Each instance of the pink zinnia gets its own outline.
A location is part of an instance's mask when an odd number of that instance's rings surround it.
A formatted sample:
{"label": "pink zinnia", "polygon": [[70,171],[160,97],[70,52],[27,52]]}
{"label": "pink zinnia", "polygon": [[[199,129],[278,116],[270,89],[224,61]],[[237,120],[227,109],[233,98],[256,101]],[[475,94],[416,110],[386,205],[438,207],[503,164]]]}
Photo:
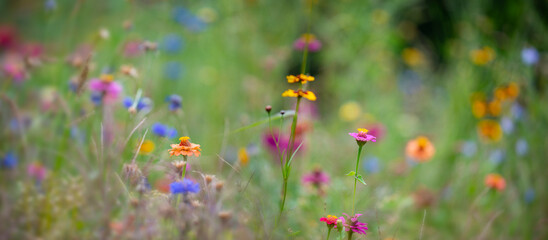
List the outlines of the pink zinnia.
{"label": "pink zinnia", "polygon": [[47,169],[40,163],[39,162],[35,162],[30,164],[29,164],[27,168],[27,174],[31,177],[40,182],[45,178],[47,173]]}
{"label": "pink zinnia", "polygon": [[302,183],[306,184],[310,183],[315,185],[328,184],[330,181],[330,177],[324,172],[319,169],[316,169],[311,173],[304,175],[301,180],[303,182]]}
{"label": "pink zinnia", "polygon": [[376,142],[376,137],[372,135],[368,134],[368,130],[366,129],[359,128],[357,133],[350,133],[348,134],[355,138],[359,145],[362,145],[368,142],[369,141]]}
{"label": "pink zinnia", "polygon": [[119,95],[120,94],[122,90],[122,86],[118,83],[113,81],[113,79],[112,75],[104,75],[100,77],[102,78],[96,79],[92,79],[89,84],[89,87],[92,91],[101,93],[105,102],[112,102],[118,99]]}
{"label": "pink zinnia", "polygon": [[312,34],[304,34],[294,42],[294,48],[301,51],[304,50],[308,43],[308,50],[311,52],[315,52],[320,50],[322,46],[322,43]]}
{"label": "pink zinnia", "polygon": [[361,214],[356,214],[351,218],[345,213],[343,213],[346,217],[350,219],[349,223],[344,223],[345,229],[347,231],[351,231],[355,233],[362,234],[366,234],[365,230],[368,230],[367,225],[367,223],[363,223],[358,221],[359,216],[363,215]]}
{"label": "pink zinnia", "polygon": [[343,217],[337,218],[336,216],[332,215],[327,215],[329,216],[320,218],[320,221],[325,222],[328,227],[333,227],[337,225],[337,222],[340,218],[344,223],[344,219]]}
{"label": "pink zinnia", "polygon": [[[279,153],[285,154],[288,150],[289,142],[289,135],[281,134],[277,129],[273,129],[271,134],[269,130],[263,134],[263,143],[270,153],[278,159],[280,158]],[[293,151],[295,151],[303,141],[297,133],[295,139],[293,146]],[[300,147],[299,152],[303,151],[305,147],[304,145]],[[278,142],[279,152],[275,143]]]}

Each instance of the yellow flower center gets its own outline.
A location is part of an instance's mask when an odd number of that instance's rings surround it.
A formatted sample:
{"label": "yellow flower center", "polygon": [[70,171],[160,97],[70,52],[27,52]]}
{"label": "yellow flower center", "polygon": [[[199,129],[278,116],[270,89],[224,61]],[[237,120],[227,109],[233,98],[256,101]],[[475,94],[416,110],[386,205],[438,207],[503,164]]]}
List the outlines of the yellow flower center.
{"label": "yellow flower center", "polygon": [[100,80],[104,82],[112,82],[114,79],[113,75],[109,74],[103,74],[100,76]]}
{"label": "yellow flower center", "polygon": [[428,145],[429,141],[428,138],[424,137],[421,136],[416,139],[417,141],[417,145],[418,143],[419,148],[424,148]]}
{"label": "yellow flower center", "polygon": [[179,145],[182,146],[190,146],[189,138],[190,140],[190,138],[186,136],[182,137],[180,137],[179,140],[181,141]]}

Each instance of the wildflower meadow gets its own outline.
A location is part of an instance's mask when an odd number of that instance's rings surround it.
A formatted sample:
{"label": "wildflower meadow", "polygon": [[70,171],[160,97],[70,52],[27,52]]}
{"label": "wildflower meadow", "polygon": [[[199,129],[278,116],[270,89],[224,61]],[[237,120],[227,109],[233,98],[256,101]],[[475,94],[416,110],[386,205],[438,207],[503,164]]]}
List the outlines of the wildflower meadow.
{"label": "wildflower meadow", "polygon": [[353,0],[200,0],[0,0],[0,240],[19,239],[266,239],[377,239],[381,240],[428,239],[548,239],[548,1],[536,0],[511,1]]}

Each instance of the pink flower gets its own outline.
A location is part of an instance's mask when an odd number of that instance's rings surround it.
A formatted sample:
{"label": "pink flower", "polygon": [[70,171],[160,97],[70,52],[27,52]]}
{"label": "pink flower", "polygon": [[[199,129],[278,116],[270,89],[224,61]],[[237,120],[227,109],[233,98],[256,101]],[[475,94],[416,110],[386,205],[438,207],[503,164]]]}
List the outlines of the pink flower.
{"label": "pink flower", "polygon": [[103,99],[107,102],[113,102],[118,99],[119,96],[122,90],[122,86],[118,83],[113,81],[113,76],[111,75],[104,75],[100,77],[102,78],[96,79],[92,79],[89,84],[89,87],[91,91],[97,92],[102,94]]}
{"label": "pink flower", "polygon": [[342,217],[337,218],[336,216],[332,215],[327,215],[329,216],[320,218],[320,221],[325,222],[328,227],[331,228],[337,225],[337,222],[340,218],[344,223],[344,218]]}
{"label": "pink flower", "polygon": [[303,176],[301,180],[303,184],[312,184],[316,185],[327,184],[330,182],[330,177],[324,172],[317,168],[311,173],[304,175]]}
{"label": "pink flower", "polygon": [[348,134],[355,138],[359,145],[362,145],[368,142],[369,141],[376,142],[376,137],[372,135],[368,134],[368,130],[366,129],[359,128],[357,133],[350,133]]}
{"label": "pink flower", "polygon": [[308,43],[308,50],[311,52],[315,52],[320,50],[322,46],[322,43],[312,34],[304,34],[294,42],[294,48],[301,51],[304,50]]}
{"label": "pink flower", "polygon": [[27,168],[27,174],[31,177],[35,179],[36,181],[40,182],[45,178],[47,173],[47,169],[40,163],[39,162],[35,162],[30,164],[29,164]]}
{"label": "pink flower", "polygon": [[12,79],[16,82],[20,82],[24,81],[27,77],[27,75],[24,64],[22,58],[16,55],[8,55],[2,63],[2,71],[4,74]]}
{"label": "pink flower", "polygon": [[129,58],[132,57],[136,57],[143,53],[142,42],[140,41],[129,41],[125,43],[123,53],[124,51],[124,56]]}
{"label": "pink flower", "polygon": [[[273,129],[271,134],[269,130],[263,134],[263,143],[269,152],[274,156],[276,160],[280,158],[279,153],[285,154],[288,150],[289,142],[290,135],[280,134],[277,129]],[[295,139],[293,146],[293,151],[295,151],[303,141],[300,135],[296,134]],[[305,149],[304,143],[303,146],[301,146],[297,155]],[[278,143],[279,151],[277,150],[276,142]]]}
{"label": "pink flower", "polygon": [[363,215],[361,214],[355,214],[351,219],[346,213],[342,213],[348,218],[349,218],[349,223],[344,223],[345,229],[347,231],[351,231],[355,233],[362,234],[366,234],[365,230],[368,230],[367,225],[367,223],[363,223],[358,221],[359,216]]}

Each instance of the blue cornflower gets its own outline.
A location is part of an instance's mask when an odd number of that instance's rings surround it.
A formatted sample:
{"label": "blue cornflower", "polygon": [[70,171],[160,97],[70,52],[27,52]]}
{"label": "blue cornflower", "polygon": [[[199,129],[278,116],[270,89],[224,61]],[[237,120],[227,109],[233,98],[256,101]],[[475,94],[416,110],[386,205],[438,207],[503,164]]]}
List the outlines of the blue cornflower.
{"label": "blue cornflower", "polygon": [[461,152],[464,156],[468,157],[472,157],[477,151],[477,144],[473,141],[465,141],[461,146]]}
{"label": "blue cornflower", "polygon": [[181,108],[182,104],[182,97],[178,95],[174,94],[167,96],[166,98],[166,102],[169,102],[169,109],[170,111],[174,111],[180,108]]}
{"label": "blue cornflower", "polygon": [[197,193],[201,190],[199,184],[189,179],[185,178],[182,182],[178,181],[176,181],[170,184],[170,190],[172,194],[182,194],[193,193]]}
{"label": "blue cornflower", "polygon": [[92,91],[90,96],[92,103],[96,106],[97,106],[101,105],[102,101],[103,95],[101,92],[93,91]]}
{"label": "blue cornflower", "polygon": [[366,156],[364,163],[363,163],[365,170],[369,173],[376,173],[380,171],[380,167],[379,160],[377,157],[372,156],[368,156],[367,158]]}
{"label": "blue cornflower", "polygon": [[532,65],[536,64],[539,60],[539,56],[540,57],[538,52],[537,49],[536,49],[532,47],[527,47],[529,48],[524,48],[521,52],[522,61],[527,65]]}
{"label": "blue cornflower", "polygon": [[497,165],[501,163],[505,158],[505,154],[503,150],[501,149],[496,149],[492,151],[489,156],[489,161],[494,164]]}
{"label": "blue cornflower", "polygon": [[48,11],[55,10],[57,8],[57,4],[56,0],[46,0],[44,4],[44,6],[47,12]]}
{"label": "blue cornflower", "polygon": [[532,188],[528,188],[525,193],[524,196],[525,202],[528,203],[532,203],[534,201],[535,197],[536,193],[535,195],[535,190]]}
{"label": "blue cornflower", "polygon": [[[136,109],[139,111],[146,108],[149,108],[151,104],[151,100],[148,98],[140,98],[136,106]],[[127,98],[124,98],[123,103],[125,108],[130,108],[132,105],[133,107],[134,102],[133,98],[129,97],[125,97]]]}
{"label": "blue cornflower", "polygon": [[176,136],[177,136],[177,130],[174,128],[172,128],[157,122],[158,123],[154,123],[151,127],[153,133],[161,137],[172,138]]}
{"label": "blue cornflower", "polygon": [[184,44],[184,43],[181,37],[175,34],[169,34],[164,38],[162,46],[165,51],[169,53],[174,53],[179,52],[182,48]]}
{"label": "blue cornflower", "polygon": [[178,7],[174,9],[173,14],[174,20],[178,23],[184,26],[190,30],[195,32],[202,31],[207,27],[207,23],[203,20],[190,12],[190,11],[183,7]]}
{"label": "blue cornflower", "polygon": [[528,144],[526,140],[524,139],[519,139],[516,143],[515,150],[518,156],[522,156],[526,154],[528,151]]}
{"label": "blue cornflower", "polygon": [[164,69],[164,75],[170,80],[177,80],[180,78],[184,71],[184,65],[183,67],[181,63],[174,61],[170,61],[172,62],[167,62]]}
{"label": "blue cornflower", "polygon": [[17,165],[18,159],[16,155],[12,152],[10,151],[5,155],[3,159],[1,159],[1,166],[8,169],[13,169]]}

